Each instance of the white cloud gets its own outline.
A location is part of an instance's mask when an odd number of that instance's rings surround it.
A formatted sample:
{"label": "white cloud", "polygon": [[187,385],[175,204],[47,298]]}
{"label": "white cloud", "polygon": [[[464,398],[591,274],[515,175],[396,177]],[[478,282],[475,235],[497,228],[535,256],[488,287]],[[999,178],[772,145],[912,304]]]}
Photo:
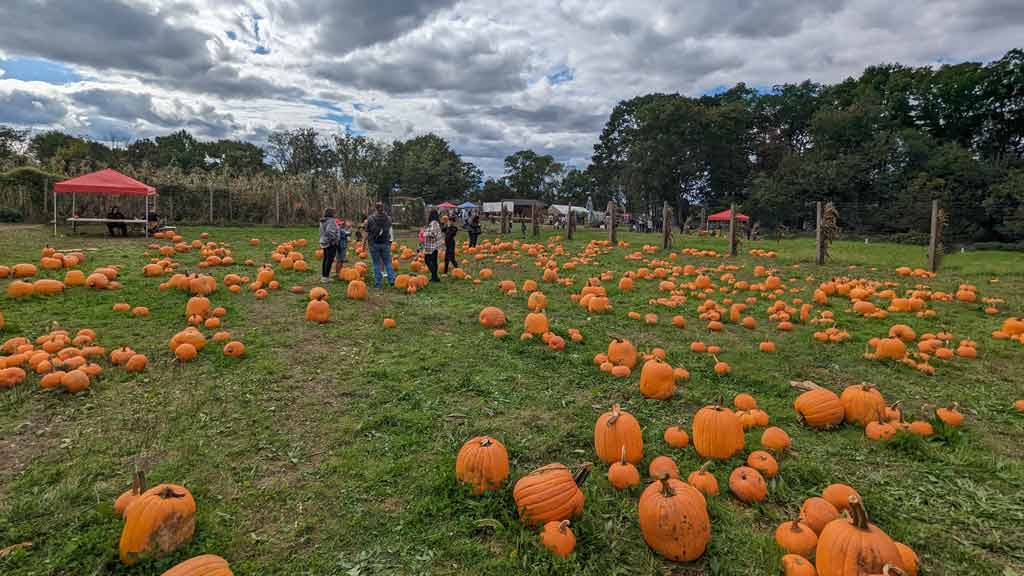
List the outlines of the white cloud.
{"label": "white cloud", "polygon": [[[792,0],[339,0],[190,0],[131,2],[124,0],[8,0],[0,4],[0,54],[12,57],[44,58],[74,68],[88,80],[60,86],[17,80],[0,70],[0,107],[10,120],[61,127],[73,132],[122,129],[142,137],[183,127],[209,137],[259,138],[277,127],[313,126],[326,132],[345,128],[326,115],[351,116],[354,128],[385,140],[436,131],[491,175],[500,174],[503,155],[527,146],[580,166],[585,165],[605,119],[618,101],[653,91],[695,94],[739,82],[758,87],[807,79],[830,83],[858,73],[866,66],[889,61],[912,65],[998,58],[1024,38],[1024,3],[1017,0],[827,0],[811,3]],[[572,70],[571,80],[555,83],[545,77],[556,70]]]}

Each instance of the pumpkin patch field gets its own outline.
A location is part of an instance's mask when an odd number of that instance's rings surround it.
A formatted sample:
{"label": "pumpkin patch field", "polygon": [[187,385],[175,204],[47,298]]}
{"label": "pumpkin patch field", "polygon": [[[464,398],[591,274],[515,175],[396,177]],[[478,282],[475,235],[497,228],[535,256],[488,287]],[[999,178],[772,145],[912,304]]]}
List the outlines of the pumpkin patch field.
{"label": "pumpkin patch field", "polygon": [[1024,254],[996,251],[949,254],[936,275],[925,271],[923,247],[836,241],[826,266],[813,265],[813,240],[744,241],[740,256],[729,259],[724,239],[677,235],[672,251],[653,247],[661,236],[623,233],[615,245],[587,230],[570,242],[548,231],[535,241],[485,234],[478,248],[459,243],[459,267],[439,283],[429,283],[412,233],[394,244],[397,286],[377,291],[368,257],[354,241],[338,279],[321,285],[315,228],[181,228],[163,238],[57,237],[39,226],[0,226],[0,575],[346,574],[802,575],[917,574],[1024,575]]}

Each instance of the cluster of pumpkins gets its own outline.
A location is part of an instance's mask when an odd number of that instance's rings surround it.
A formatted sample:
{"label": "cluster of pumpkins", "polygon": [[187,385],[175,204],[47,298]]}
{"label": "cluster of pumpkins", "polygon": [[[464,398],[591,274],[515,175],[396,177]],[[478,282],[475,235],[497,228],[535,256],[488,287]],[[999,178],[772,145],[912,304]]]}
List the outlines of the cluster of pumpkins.
{"label": "cluster of pumpkins", "polygon": [[[706,500],[719,494],[718,479],[708,470],[712,460],[728,460],[745,447],[744,426],[739,413],[757,410],[755,398],[741,393],[733,400],[738,412],[719,405],[702,407],[693,417],[693,448],[708,461],[683,480],[672,457],[661,455],[652,459],[647,467],[651,482],[642,490],[637,503],[638,524],[645,542],[657,553],[673,561],[692,561],[703,555],[711,538],[711,523]],[[800,518],[779,525],[774,537],[783,553],[782,563],[786,576],[844,576],[844,566],[857,565],[865,575],[896,571],[917,575],[918,556],[908,547],[893,540],[869,521],[859,493],[845,484],[832,484],[818,497],[809,498],[802,504]],[[554,462],[527,473],[516,482],[511,492],[521,521],[528,526],[540,526],[540,543],[558,557],[569,556],[577,543],[570,522],[584,512],[585,496],[581,487],[594,466],[587,462],[575,470]],[[637,466],[643,459],[642,427],[634,416],[616,405],[597,418],[594,430],[594,449],[599,459],[608,465],[607,480],[617,490],[629,490],[643,483]],[[510,474],[507,447],[491,436],[474,437],[461,446],[456,458],[455,475],[475,495],[502,489]],[[738,466],[729,474],[728,489],[742,503],[762,502],[767,494],[767,479],[777,474],[780,466],[772,453],[781,455],[792,445],[788,433],[773,426],[762,433],[761,444],[766,450],[751,451],[745,465]],[[667,428],[663,437],[671,448],[686,449],[691,439],[680,425]],[[850,517],[839,515],[844,509]]]}
{"label": "cluster of pumpkins", "polygon": [[[32,341],[22,336],[9,338],[0,345],[0,352],[6,355],[0,357],[0,388],[10,389],[24,381],[30,372],[39,376],[39,387],[45,390],[63,389],[72,394],[87,390],[95,379],[102,374],[103,368],[99,363],[107,356],[106,349],[97,343],[95,330],[87,328],[79,329],[73,336],[67,330],[56,328]],[[109,357],[111,365],[122,366],[129,372],[143,372],[149,360],[143,355],[137,354],[127,346],[111,350]]]}
{"label": "cluster of pumpkins", "polygon": [[[81,252],[60,253],[47,245],[43,248],[39,266],[29,263],[19,263],[12,267],[0,266],[0,279],[10,277],[14,279],[8,284],[6,291],[7,296],[13,299],[25,298],[33,295],[46,296],[61,294],[67,287],[86,287],[96,289],[117,289],[121,287],[118,281],[118,268],[111,266],[98,267],[88,275],[77,267],[85,261],[85,254]],[[43,278],[33,281],[29,281],[38,274],[40,266],[44,270],[53,271],[67,269],[63,280],[51,278]]]}
{"label": "cluster of pumpkins", "polygon": [[[904,324],[897,324],[890,327],[887,337],[870,339],[867,344],[874,351],[863,354],[865,358],[873,360],[894,360],[929,375],[935,374],[935,367],[929,362],[932,357],[946,361],[951,360],[956,356],[967,359],[977,358],[977,343],[969,339],[962,339],[954,348],[952,344],[953,334],[947,331],[940,332],[936,334],[924,333],[918,336],[912,328]],[[908,350],[908,344],[917,341],[917,351]]]}
{"label": "cluster of pumpkins", "polygon": [[[113,510],[124,522],[119,543],[119,555],[123,564],[130,566],[144,559],[155,558],[173,552],[191,540],[195,530],[196,502],[191,492],[182,485],[166,483],[147,488],[144,474],[139,470],[135,475],[131,488],[120,495],[114,502]],[[205,554],[187,560],[164,572],[161,576],[233,576],[227,561],[217,555]]]}

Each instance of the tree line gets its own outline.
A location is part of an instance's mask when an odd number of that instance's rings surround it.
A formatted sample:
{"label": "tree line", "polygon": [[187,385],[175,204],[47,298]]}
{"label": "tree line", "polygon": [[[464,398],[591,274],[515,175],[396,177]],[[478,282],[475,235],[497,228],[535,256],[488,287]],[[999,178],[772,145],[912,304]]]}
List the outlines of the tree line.
{"label": "tree line", "polygon": [[567,166],[552,156],[521,149],[505,157],[503,175],[485,179],[479,167],[462,159],[445,139],[433,133],[388,143],[350,132],[323,134],[309,128],[271,132],[264,147],[236,140],[201,141],[186,131],[115,146],[54,131],[36,133],[0,125],[0,170],[29,163],[56,174],[72,175],[108,166],[170,168],[189,174],[214,173],[222,177],[279,174],[306,177],[314,191],[322,180],[362,185],[375,197],[388,202],[398,196],[416,197],[430,203],[452,200],[492,201],[514,197],[582,205],[591,197],[598,208],[610,200],[657,224],[665,201],[685,215],[698,205],[711,212],[735,203],[764,229],[805,229],[812,223],[815,201],[832,201],[839,209],[841,228],[857,233],[894,235],[927,233],[930,201],[938,198],[949,216],[948,236],[965,241],[1018,241],[1024,239],[1024,51],[1015,48],[997,61],[924,67],[882,64],[865,69],[859,76],[830,85],[809,81],[758,89],[741,83],[715,94],[693,97],[677,94],[646,94],[618,103],[611,112],[585,169]]}

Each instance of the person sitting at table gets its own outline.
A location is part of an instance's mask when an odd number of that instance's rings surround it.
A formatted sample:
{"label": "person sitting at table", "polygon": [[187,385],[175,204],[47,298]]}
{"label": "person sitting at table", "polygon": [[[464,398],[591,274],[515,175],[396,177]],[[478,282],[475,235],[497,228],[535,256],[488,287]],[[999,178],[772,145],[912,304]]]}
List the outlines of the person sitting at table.
{"label": "person sitting at table", "polygon": [[149,230],[149,234],[153,234],[163,229],[164,227],[160,220],[160,216],[155,212],[149,212],[148,217],[149,221],[151,225]]}
{"label": "person sitting at table", "polygon": [[[120,230],[122,237],[127,236],[127,224],[124,222],[108,222],[107,224],[109,232],[111,236],[117,236],[116,231]],[[113,206],[108,213],[106,217],[109,220],[125,220],[126,218],[124,214],[120,211],[118,206]]]}

